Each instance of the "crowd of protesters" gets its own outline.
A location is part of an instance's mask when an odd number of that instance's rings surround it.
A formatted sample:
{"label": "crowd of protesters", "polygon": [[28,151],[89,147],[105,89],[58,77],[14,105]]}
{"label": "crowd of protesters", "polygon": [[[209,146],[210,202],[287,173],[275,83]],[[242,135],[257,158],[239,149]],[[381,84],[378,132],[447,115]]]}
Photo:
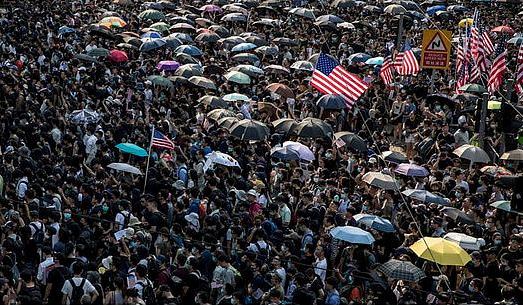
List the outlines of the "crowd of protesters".
{"label": "crowd of protesters", "polygon": [[[505,130],[509,124],[523,119],[518,111],[508,119],[501,110],[488,110],[483,139],[478,133],[479,120],[474,94],[462,94],[453,99],[429,100],[430,93],[454,95],[456,74],[453,69],[432,74],[428,69],[415,76],[397,78],[394,87],[386,87],[378,76],[379,66],[349,62],[349,55],[360,52],[382,57],[397,44],[398,27],[403,28],[401,40],[408,39],[420,46],[423,29],[436,28],[460,32],[457,23],[478,8],[485,30],[502,24],[523,32],[521,4],[480,2],[463,4],[467,10],[423,18],[405,17],[400,26],[398,17],[383,13],[384,1],[356,1],[346,9],[325,2],[215,2],[224,12],[206,13],[200,1],[169,2],[44,0],[40,1],[4,1],[0,6],[0,260],[0,296],[4,305],[47,304],[157,304],[212,305],[239,304],[470,304],[523,304],[523,219],[520,214],[497,209],[489,204],[503,200],[521,202],[522,179],[507,183],[480,169],[486,165],[501,166],[512,174],[521,173],[521,162],[499,160],[504,152],[517,149],[517,130]],[[187,23],[199,29],[213,25],[221,38],[252,33],[276,51],[259,54],[255,66],[281,65],[284,69],[266,70],[247,86],[226,81],[225,72],[236,65],[230,46],[216,42],[187,41],[203,50],[201,56],[181,56],[166,46],[145,53],[136,48],[125,49],[129,61],[115,63],[102,57],[92,62],[78,56],[96,48],[121,49],[122,32],[146,33],[153,21],[137,17],[145,9],[160,6],[167,24]],[[369,152],[357,151],[328,137],[306,139],[272,129],[270,137],[260,141],[246,141],[233,136],[207,114],[214,106],[199,99],[205,95],[223,96],[232,93],[245,94],[250,100],[227,103],[238,119],[251,118],[269,125],[277,119],[290,118],[299,122],[308,117],[320,118],[336,131],[352,131],[364,140]],[[346,68],[372,85],[350,110],[323,110],[315,105],[321,94],[309,85],[312,72],[290,68],[292,64],[326,50]],[[443,266],[417,257],[409,247],[424,236],[442,237],[452,231],[485,240],[479,250],[469,251],[472,261],[463,266]],[[202,75],[216,83],[216,91],[195,86],[174,72],[159,72],[155,66],[162,60],[196,61],[204,67]],[[392,258],[412,262],[427,275],[419,281],[391,280],[377,269]],[[271,148],[287,140],[302,142],[315,154],[312,162],[271,158]],[[465,222],[444,214],[439,204],[415,200],[400,193],[406,189],[427,190],[442,197],[474,222]],[[431,173],[419,179],[394,173],[396,164],[383,160],[381,152],[394,150]],[[350,29],[323,27],[288,11],[296,5],[314,9],[316,16],[331,14],[355,25]],[[331,229],[342,226],[361,226],[376,239],[370,246],[333,239]],[[453,154],[455,148],[480,141],[491,158],[490,164],[472,163]],[[363,182],[362,175],[374,171],[394,175],[400,186],[398,190],[384,190]],[[396,232],[383,232],[360,224],[353,217],[361,212],[391,220]],[[206,157],[213,151],[226,153],[239,162],[239,167],[206,166]],[[174,150],[152,147],[149,152],[152,126],[174,142]],[[105,16],[118,16],[128,23],[122,28],[92,29]],[[150,158],[125,154],[114,146],[131,142],[148,150]],[[222,21],[228,4],[248,16],[246,22]],[[78,122],[69,114],[84,108],[100,116],[96,122]],[[113,162],[129,163],[148,175],[136,175],[107,168]],[[522,100],[504,86],[493,98],[509,100],[517,111]],[[294,97],[285,97],[265,89],[270,83],[279,83],[291,89]],[[157,85],[147,77],[161,73],[173,80],[174,87]],[[507,75],[515,73],[515,49],[510,47]],[[261,103],[276,106],[274,112],[261,107]],[[199,34],[189,29],[186,33],[192,40]],[[283,36],[293,43],[277,41]],[[63,26],[73,30],[60,32]]]}

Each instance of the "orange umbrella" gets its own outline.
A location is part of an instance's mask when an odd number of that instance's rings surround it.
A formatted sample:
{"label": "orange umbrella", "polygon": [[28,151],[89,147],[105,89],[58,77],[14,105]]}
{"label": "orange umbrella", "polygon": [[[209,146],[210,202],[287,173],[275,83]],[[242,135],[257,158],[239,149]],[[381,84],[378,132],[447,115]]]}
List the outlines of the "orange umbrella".
{"label": "orange umbrella", "polygon": [[279,83],[272,83],[266,87],[266,90],[287,98],[294,98],[295,96],[292,90],[287,86],[283,84]]}
{"label": "orange umbrella", "polygon": [[119,50],[111,50],[108,57],[109,60],[114,62],[119,63],[128,61],[128,56],[126,52]]}
{"label": "orange umbrella", "polygon": [[499,26],[492,29],[491,32],[506,33],[512,35],[514,33],[514,29],[508,26]]}

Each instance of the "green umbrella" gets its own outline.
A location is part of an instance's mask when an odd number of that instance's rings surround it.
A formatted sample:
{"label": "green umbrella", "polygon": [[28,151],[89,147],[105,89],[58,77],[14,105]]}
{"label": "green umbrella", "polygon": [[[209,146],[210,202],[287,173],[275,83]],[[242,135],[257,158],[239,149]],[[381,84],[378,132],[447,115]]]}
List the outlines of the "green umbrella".
{"label": "green umbrella", "polygon": [[247,96],[242,94],[236,93],[231,93],[222,97],[223,100],[226,101],[232,102],[235,101],[248,101],[251,99]]}
{"label": "green umbrella", "polygon": [[170,27],[171,26],[164,22],[158,22],[151,25],[150,28],[152,28],[160,32],[168,32]]}
{"label": "green umbrella", "polygon": [[484,86],[477,84],[467,84],[459,88],[460,91],[472,93],[483,93],[487,92],[487,91]]}
{"label": "green umbrella", "polygon": [[516,213],[522,215],[523,215],[523,213],[515,211],[513,211],[511,205],[511,201],[501,200],[500,201],[496,201],[490,204],[490,206],[495,208],[501,210],[508,212]]}
{"label": "green umbrella", "polygon": [[157,20],[161,20],[165,19],[165,14],[157,10],[152,9],[148,9],[140,13],[138,16],[141,19]]}
{"label": "green umbrella", "polygon": [[110,51],[108,49],[102,48],[93,48],[87,53],[89,56],[98,57],[106,57],[108,56]]}
{"label": "green umbrella", "polygon": [[141,157],[145,157],[149,155],[148,154],[147,151],[143,148],[131,143],[121,143],[115,146],[121,151],[124,152]]}
{"label": "green umbrella", "polygon": [[164,77],[159,75],[152,75],[148,77],[148,80],[152,82],[153,84],[157,86],[161,86],[170,88],[174,87],[174,85],[172,81],[167,78]]}
{"label": "green umbrella", "polygon": [[227,81],[232,82],[239,84],[249,84],[251,83],[251,79],[250,78],[247,74],[237,71],[233,71],[226,73],[224,76]]}

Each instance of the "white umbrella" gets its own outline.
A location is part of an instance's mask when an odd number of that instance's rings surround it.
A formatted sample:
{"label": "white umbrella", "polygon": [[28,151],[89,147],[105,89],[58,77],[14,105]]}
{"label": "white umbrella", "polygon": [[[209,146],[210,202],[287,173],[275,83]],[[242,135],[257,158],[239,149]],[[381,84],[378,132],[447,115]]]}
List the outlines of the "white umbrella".
{"label": "white umbrella", "polygon": [[444,239],[448,240],[457,244],[464,249],[469,250],[476,251],[480,250],[481,247],[485,245],[485,240],[482,238],[476,238],[462,233],[450,232],[452,233],[447,233],[444,237]]}
{"label": "white umbrella", "polygon": [[285,141],[282,146],[284,147],[288,147],[297,152],[301,160],[311,161],[315,160],[315,157],[313,152],[308,147],[301,143],[292,141]]}
{"label": "white umbrella", "polygon": [[210,168],[215,164],[218,164],[229,167],[236,167],[240,168],[239,162],[230,156],[230,155],[215,151],[211,153],[206,155],[207,160],[206,161],[204,165],[203,170],[206,171]]}
{"label": "white umbrella", "polygon": [[67,119],[73,123],[78,124],[84,124],[95,123],[99,121],[100,120],[100,116],[96,111],[87,109],[82,109],[80,110],[76,110],[71,113],[71,114],[67,115]]}
{"label": "white umbrella", "polygon": [[461,158],[469,160],[473,163],[488,163],[490,162],[490,158],[486,152],[485,152],[482,148],[467,144],[464,144],[453,151],[454,154]]}
{"label": "white umbrella", "polygon": [[139,175],[142,175],[142,172],[137,168],[133,166],[126,163],[112,163],[108,165],[107,166],[107,167],[115,170],[120,171],[126,172]]}

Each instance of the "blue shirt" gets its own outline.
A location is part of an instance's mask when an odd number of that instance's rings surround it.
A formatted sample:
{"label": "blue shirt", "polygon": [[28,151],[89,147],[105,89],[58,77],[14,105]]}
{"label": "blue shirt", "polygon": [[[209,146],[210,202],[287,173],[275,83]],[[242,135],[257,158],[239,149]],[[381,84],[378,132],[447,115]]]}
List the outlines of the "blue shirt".
{"label": "blue shirt", "polygon": [[340,298],[339,293],[335,288],[328,293],[326,298],[325,301],[325,305],[339,305],[340,303]]}

